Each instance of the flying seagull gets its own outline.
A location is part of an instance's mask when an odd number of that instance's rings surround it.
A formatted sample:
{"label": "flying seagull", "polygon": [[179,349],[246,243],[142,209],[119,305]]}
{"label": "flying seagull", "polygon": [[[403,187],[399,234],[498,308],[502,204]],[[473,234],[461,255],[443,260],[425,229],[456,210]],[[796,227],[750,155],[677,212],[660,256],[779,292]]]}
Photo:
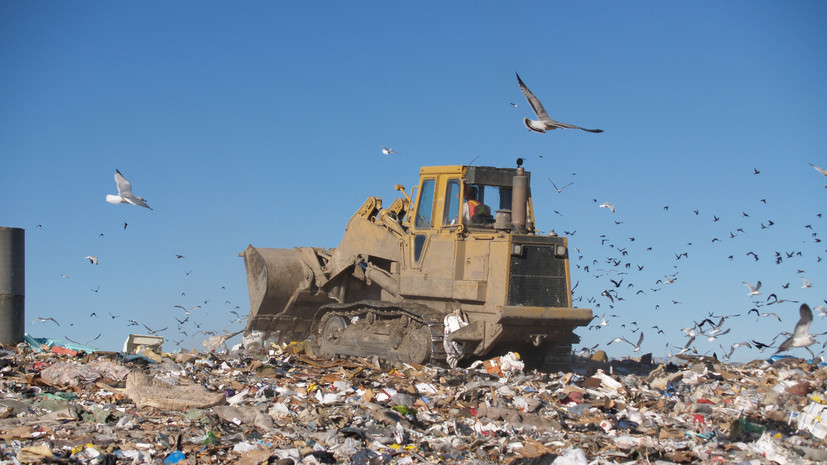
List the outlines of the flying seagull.
{"label": "flying seagull", "polygon": [[827,177],[827,169],[824,169],[817,166],[811,163],[809,163],[816,171]]}
{"label": "flying seagull", "polygon": [[98,264],[98,260],[97,256],[93,255],[90,255],[83,258],[89,260],[91,264],[97,265]]}
{"label": "flying seagull", "polygon": [[[780,316],[778,314],[771,312],[765,312],[760,314],[760,317],[768,317],[766,318],[772,317],[776,318],[778,322],[781,322]],[[757,314],[757,309],[756,312]]]}
{"label": "flying seagull", "polygon": [[813,320],[813,315],[811,310],[807,304],[800,305],[800,318],[793,331],[793,335],[780,344],[776,352],[776,354],[790,349],[794,347],[803,347],[809,352],[813,359],[815,358],[814,354],[808,347],[816,342],[809,333],[809,327]]}
{"label": "flying seagull", "polygon": [[602,208],[608,208],[613,214],[615,211],[615,206],[607,201],[598,206]]}
{"label": "flying seagull", "polygon": [[76,344],[87,345],[88,345],[98,339],[99,339],[102,333],[99,333],[96,337],[90,340],[85,343],[81,343],[77,341],[73,340],[67,336],[64,336],[68,341]]}
{"label": "flying seagull", "polygon": [[153,209],[147,205],[144,198],[136,196],[132,193],[132,188],[130,183],[117,169],[114,176],[117,185],[118,193],[117,195],[110,194],[106,195],[106,201],[113,204],[127,203],[147,208],[151,210]]}
{"label": "flying seagull", "polygon": [[747,341],[744,341],[732,344],[728,352],[722,345],[719,345],[723,351],[723,355],[724,359],[728,361],[732,355],[735,349],[741,347],[745,347],[752,348],[752,345]]}
{"label": "flying seagull", "polygon": [[557,185],[549,178],[547,179],[550,181],[557,192],[558,193],[562,193],[563,189],[573,184],[575,182],[571,182],[565,185],[561,188],[557,187]]}
{"label": "flying seagull", "polygon": [[638,344],[633,343],[625,338],[621,337],[616,338],[608,342],[607,345],[609,345],[614,342],[625,342],[629,344],[634,348],[633,352],[637,352],[640,351],[641,346],[644,336],[643,332],[641,332],[639,339],[637,343]]}
{"label": "flying seagull", "polygon": [[187,315],[188,315],[193,311],[196,309],[201,308],[201,306],[199,305],[194,306],[189,309],[189,310],[184,307],[181,305],[176,305],[173,307],[182,309],[185,313]]}
{"label": "flying seagull", "polygon": [[148,327],[147,325],[143,324],[142,324],[147,330],[151,336],[159,332],[164,331],[168,328],[167,327],[160,329],[155,330]]}
{"label": "flying seagull", "polygon": [[681,348],[678,346],[673,346],[673,347],[681,349],[678,355],[680,355],[684,353],[694,349],[693,344],[695,340],[695,336],[694,335],[689,338],[687,342],[683,348]]}
{"label": "flying seagull", "polygon": [[754,286],[746,282],[742,282],[749,288],[750,291],[748,295],[750,296],[754,295],[758,295],[760,294],[759,290],[762,284],[760,280]]}
{"label": "flying seagull", "polygon": [[382,146],[382,153],[385,155],[395,154],[399,154],[399,153],[392,149],[385,146]]}
{"label": "flying seagull", "polygon": [[33,322],[34,324],[34,321],[39,321],[44,323],[47,321],[51,321],[60,326],[60,324],[54,318],[50,317],[45,318],[43,317],[36,317],[36,318]]}
{"label": "flying seagull", "polygon": [[556,121],[550,118],[540,101],[526,86],[517,73],[518,83],[528,102],[539,120],[532,120],[528,118],[524,118],[524,123],[528,129],[535,132],[544,133],[548,130],[553,130],[559,128],[574,129],[578,129],[594,133],[600,133],[604,131],[600,129],[588,129],[566,123]]}

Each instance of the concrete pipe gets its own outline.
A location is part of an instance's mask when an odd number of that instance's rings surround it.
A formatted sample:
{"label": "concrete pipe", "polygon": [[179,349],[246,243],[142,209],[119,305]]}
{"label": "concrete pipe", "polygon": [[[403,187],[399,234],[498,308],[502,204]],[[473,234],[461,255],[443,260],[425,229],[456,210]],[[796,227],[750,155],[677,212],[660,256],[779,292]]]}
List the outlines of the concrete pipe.
{"label": "concrete pipe", "polygon": [[0,227],[0,343],[6,345],[23,342],[25,327],[25,230],[20,228]]}

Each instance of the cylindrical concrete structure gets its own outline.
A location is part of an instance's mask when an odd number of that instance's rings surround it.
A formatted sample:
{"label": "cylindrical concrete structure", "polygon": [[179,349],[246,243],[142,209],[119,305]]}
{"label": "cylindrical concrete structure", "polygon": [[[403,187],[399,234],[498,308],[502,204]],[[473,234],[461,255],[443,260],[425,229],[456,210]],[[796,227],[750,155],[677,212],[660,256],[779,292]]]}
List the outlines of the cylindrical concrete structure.
{"label": "cylindrical concrete structure", "polygon": [[25,230],[20,228],[0,227],[0,344],[16,344],[23,341],[25,329]]}

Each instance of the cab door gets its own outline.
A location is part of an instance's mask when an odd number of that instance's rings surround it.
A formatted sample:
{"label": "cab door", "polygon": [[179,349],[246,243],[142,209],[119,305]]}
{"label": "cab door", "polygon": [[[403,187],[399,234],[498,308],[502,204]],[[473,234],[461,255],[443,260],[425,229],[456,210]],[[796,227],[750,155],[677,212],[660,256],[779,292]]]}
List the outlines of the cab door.
{"label": "cab door", "polygon": [[455,240],[452,229],[458,227],[459,215],[459,193],[460,181],[459,176],[435,175],[431,177],[423,177],[418,191],[408,248],[408,267],[401,273],[400,292],[407,295],[444,297],[450,297],[453,287]]}

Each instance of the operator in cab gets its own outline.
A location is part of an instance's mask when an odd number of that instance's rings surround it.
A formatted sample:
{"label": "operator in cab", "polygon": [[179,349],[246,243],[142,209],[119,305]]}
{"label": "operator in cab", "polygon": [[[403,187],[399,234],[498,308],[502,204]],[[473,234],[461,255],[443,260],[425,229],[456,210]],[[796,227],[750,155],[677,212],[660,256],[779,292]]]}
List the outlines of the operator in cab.
{"label": "operator in cab", "polygon": [[481,218],[489,218],[491,215],[489,207],[478,200],[479,198],[478,186],[467,186],[466,188],[465,197],[466,201],[463,206],[463,223],[465,224],[480,223],[485,221],[484,219],[480,221]]}

